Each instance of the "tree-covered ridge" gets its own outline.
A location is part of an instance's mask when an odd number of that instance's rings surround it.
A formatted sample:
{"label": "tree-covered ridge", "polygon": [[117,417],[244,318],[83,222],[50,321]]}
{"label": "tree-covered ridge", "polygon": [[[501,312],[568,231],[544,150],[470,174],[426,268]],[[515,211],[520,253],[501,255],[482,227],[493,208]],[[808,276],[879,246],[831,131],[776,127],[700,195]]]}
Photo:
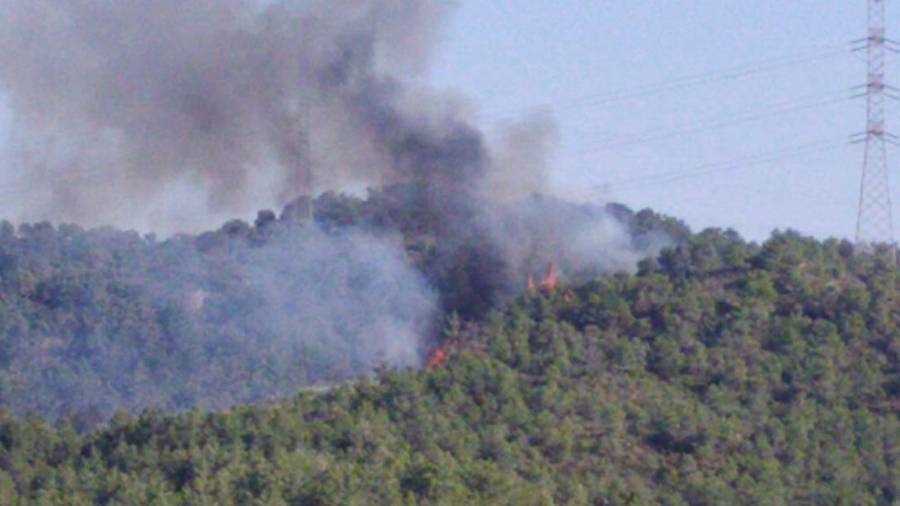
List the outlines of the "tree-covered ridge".
{"label": "tree-covered ridge", "polygon": [[729,232],[707,231],[641,265],[638,274],[605,276],[586,284],[559,287],[553,293],[531,293],[477,323],[450,318],[444,330],[450,358],[432,370],[384,370],[374,379],[348,384],[327,392],[306,392],[285,401],[215,413],[117,415],[104,430],[80,437],[67,421],[53,429],[36,419],[22,421],[5,415],[0,423],[0,502],[12,504],[698,504],[896,504],[900,499],[900,342],[897,295],[900,272],[888,255],[856,253],[848,242],[818,241],[783,232],[761,245],[747,244]]}
{"label": "tree-covered ridge", "polygon": [[[135,411],[148,407],[172,410],[200,407],[211,409],[292,395],[299,386],[347,381],[382,365],[416,366],[431,346],[444,310],[476,319],[524,288],[526,275],[514,268],[543,268],[554,242],[528,247],[518,240],[543,231],[527,229],[541,221],[508,213],[521,258],[514,267],[501,249],[487,247],[492,230],[480,230],[465,217],[473,203],[460,197],[446,203],[457,207],[459,223],[448,224],[442,215],[430,215],[420,199],[434,200],[427,186],[400,185],[373,190],[366,199],[329,193],[315,199],[299,198],[278,214],[262,210],[253,224],[236,219],[213,231],[161,240],[149,235],[106,229],[87,230],[71,225],[0,223],[0,404],[17,414],[34,413],[52,418],[78,412],[83,426],[105,419],[118,407]],[[685,237],[685,226],[647,211],[635,213],[621,206],[579,206],[536,196],[522,206],[578,224],[611,219],[629,233],[620,235],[630,243],[616,248],[642,250],[659,237]]]}

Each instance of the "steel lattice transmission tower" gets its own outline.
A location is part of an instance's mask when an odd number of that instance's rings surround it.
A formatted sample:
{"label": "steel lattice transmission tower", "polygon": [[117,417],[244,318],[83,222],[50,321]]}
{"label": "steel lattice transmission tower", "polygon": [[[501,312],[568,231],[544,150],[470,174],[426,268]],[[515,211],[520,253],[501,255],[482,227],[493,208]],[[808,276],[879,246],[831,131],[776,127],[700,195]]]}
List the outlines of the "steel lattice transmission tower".
{"label": "steel lattice transmission tower", "polygon": [[865,248],[877,243],[886,243],[893,244],[893,221],[886,148],[885,109],[886,86],[885,81],[886,29],[886,0],[868,0],[868,37],[864,39],[868,65],[866,89],[867,121],[866,129],[861,140],[865,142],[865,151],[860,191],[856,231],[856,241],[858,245]]}

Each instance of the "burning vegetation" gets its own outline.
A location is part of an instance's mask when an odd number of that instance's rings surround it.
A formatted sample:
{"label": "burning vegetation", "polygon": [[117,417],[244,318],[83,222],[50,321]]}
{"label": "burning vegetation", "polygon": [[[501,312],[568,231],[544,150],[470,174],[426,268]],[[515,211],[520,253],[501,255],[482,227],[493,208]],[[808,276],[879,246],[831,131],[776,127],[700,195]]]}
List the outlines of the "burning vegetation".
{"label": "burning vegetation", "polygon": [[[183,0],[144,2],[40,2],[11,0],[0,3],[0,85],[18,123],[11,156],[22,153],[20,181],[0,181],[35,190],[10,203],[20,219],[63,219],[172,234],[162,241],[153,235],[40,224],[6,228],[0,236],[0,264],[28,270],[16,303],[23,313],[49,319],[15,335],[38,334],[0,351],[0,363],[14,366],[26,378],[0,385],[0,397],[17,399],[16,410],[57,414],[85,408],[215,407],[285,395],[300,385],[343,381],[371,373],[381,364],[405,368],[445,360],[448,349],[424,358],[439,319],[452,312],[474,322],[522,293],[521,280],[541,268],[534,259],[555,259],[530,290],[556,291],[559,270],[572,282],[607,272],[633,269],[637,261],[663,244],[613,207],[578,205],[545,196],[545,158],[555,139],[552,117],[528,118],[489,138],[455,99],[421,89],[417,73],[427,70],[434,38],[452,10],[448,2],[428,0],[197,1],[187,10]],[[206,232],[232,216],[249,216],[261,204],[285,211],[262,210],[252,224],[238,219]],[[344,188],[370,188],[366,199],[339,193]],[[44,373],[54,375],[66,391],[40,381]],[[48,336],[63,340],[60,346],[36,349]],[[117,213],[123,202],[136,202],[132,213]],[[73,174],[64,185],[47,173]],[[78,291],[95,282],[103,289]],[[34,145],[55,146],[35,153]]]}
{"label": "burning vegetation", "polygon": [[555,265],[552,261],[547,264],[539,283],[536,283],[534,276],[530,274],[528,278],[527,287],[529,293],[536,293],[539,291],[543,293],[551,293],[556,291],[559,278]]}
{"label": "burning vegetation", "polygon": [[547,267],[541,280],[540,287],[542,291],[547,292],[552,292],[556,290],[558,281],[558,278],[554,262],[550,262]]}
{"label": "burning vegetation", "polygon": [[440,366],[444,362],[448,356],[449,350],[449,345],[443,345],[434,349],[429,355],[427,363],[427,369],[433,369]]}

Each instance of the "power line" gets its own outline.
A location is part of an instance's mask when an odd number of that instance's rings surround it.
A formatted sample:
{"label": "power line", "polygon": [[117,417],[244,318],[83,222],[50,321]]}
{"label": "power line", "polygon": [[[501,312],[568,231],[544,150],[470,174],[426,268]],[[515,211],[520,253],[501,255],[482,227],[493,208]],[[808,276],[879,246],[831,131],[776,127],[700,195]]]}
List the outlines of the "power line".
{"label": "power line", "polygon": [[842,97],[834,97],[824,100],[802,103],[786,103],[764,111],[711,122],[705,122],[698,125],[678,129],[666,130],[660,130],[642,135],[631,136],[630,138],[609,141],[601,143],[590,148],[572,154],[591,154],[617,148],[639,145],[713,131],[782,116],[799,112],[831,106],[851,101],[852,97],[846,96]]}
{"label": "power line", "polygon": [[[550,104],[539,104],[534,108],[551,107],[555,110],[562,110],[579,107],[593,107],[706,85],[723,81],[739,79],[763,73],[771,72],[784,68],[818,62],[840,56],[847,56],[851,54],[848,44],[829,45],[817,51],[807,52],[755,61],[743,65],[699,73],[686,75],[601,93],[585,94],[560,103]],[[502,112],[492,115],[490,109],[477,114],[478,119],[495,122],[518,117],[519,113]]]}
{"label": "power line", "polygon": [[687,169],[682,169],[650,174],[624,179],[609,181],[594,185],[594,188],[619,188],[631,186],[657,186],[670,184],[697,177],[726,172],[740,171],[752,167],[805,156],[832,151],[849,146],[847,139],[843,138],[839,140],[824,140],[752,155],[735,159],[701,164]]}

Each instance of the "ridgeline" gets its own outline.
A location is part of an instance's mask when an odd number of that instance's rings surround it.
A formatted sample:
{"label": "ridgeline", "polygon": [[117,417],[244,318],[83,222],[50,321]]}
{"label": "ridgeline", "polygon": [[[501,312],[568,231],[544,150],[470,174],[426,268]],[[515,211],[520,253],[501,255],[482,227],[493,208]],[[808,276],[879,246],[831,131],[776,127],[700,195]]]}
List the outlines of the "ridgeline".
{"label": "ridgeline", "polygon": [[83,505],[92,504],[227,505],[462,504],[661,504],[665,505],[786,504],[892,505],[900,501],[900,284],[900,271],[885,252],[859,253],[848,242],[815,240],[781,231],[762,244],[747,243],[731,232],[709,230],[685,238],[653,259],[642,260],[635,274],[604,275],[586,283],[562,284],[552,291],[528,293],[477,318],[448,317],[441,334],[448,358],[431,369],[380,369],[376,375],[323,392],[306,391],[278,401],[211,412],[117,414],[101,429],[79,435],[76,419],[64,416],[52,426],[40,419],[0,415],[0,504]]}

